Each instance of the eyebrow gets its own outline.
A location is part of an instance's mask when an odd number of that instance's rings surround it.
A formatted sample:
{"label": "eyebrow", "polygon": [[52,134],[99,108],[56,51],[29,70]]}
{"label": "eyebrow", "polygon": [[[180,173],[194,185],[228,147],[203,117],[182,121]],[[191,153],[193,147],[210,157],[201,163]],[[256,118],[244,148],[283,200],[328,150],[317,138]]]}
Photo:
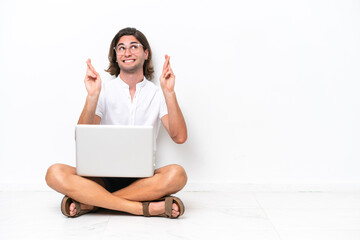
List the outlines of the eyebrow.
{"label": "eyebrow", "polygon": [[[130,42],[130,44],[135,44],[133,43],[137,44],[140,42]],[[116,46],[125,45],[124,43],[120,43]]]}

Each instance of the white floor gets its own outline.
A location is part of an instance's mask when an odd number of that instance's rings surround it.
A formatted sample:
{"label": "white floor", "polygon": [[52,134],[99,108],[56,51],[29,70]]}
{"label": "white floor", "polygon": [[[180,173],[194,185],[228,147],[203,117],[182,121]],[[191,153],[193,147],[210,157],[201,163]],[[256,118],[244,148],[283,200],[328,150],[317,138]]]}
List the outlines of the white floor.
{"label": "white floor", "polygon": [[265,193],[203,192],[182,192],[177,195],[184,201],[186,208],[185,215],[178,219],[174,220],[162,218],[148,218],[128,215],[107,211],[84,215],[74,219],[67,218],[62,215],[59,207],[62,196],[55,192],[0,192],[0,240],[15,239],[140,239],[241,239],[245,240],[260,239],[300,240],[323,239],[360,240],[360,192],[334,193],[312,192],[278,193]]}

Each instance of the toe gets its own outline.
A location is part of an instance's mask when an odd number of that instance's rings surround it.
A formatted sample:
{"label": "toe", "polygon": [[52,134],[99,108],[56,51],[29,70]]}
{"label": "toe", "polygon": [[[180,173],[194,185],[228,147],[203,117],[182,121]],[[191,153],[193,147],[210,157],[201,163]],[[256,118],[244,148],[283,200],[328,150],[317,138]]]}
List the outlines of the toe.
{"label": "toe", "polygon": [[172,213],[172,217],[176,217],[175,218],[179,216],[179,212],[173,210]]}
{"label": "toe", "polygon": [[179,211],[179,208],[177,204],[173,203],[172,208],[173,210],[178,211]]}
{"label": "toe", "polygon": [[180,213],[179,214],[179,209],[178,205],[174,203],[172,206],[172,217],[178,217]]}
{"label": "toe", "polygon": [[71,203],[69,209],[71,210],[69,211],[74,211],[74,210],[76,207],[74,203]]}
{"label": "toe", "polygon": [[73,203],[71,203],[69,208],[70,212],[70,215],[73,216],[75,215],[76,211],[76,205]]}

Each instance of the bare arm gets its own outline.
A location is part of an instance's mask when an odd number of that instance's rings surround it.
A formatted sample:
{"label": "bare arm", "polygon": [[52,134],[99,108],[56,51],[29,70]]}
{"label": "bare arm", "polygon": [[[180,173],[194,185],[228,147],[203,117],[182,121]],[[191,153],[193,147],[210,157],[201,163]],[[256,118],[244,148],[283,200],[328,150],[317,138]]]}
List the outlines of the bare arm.
{"label": "bare arm", "polygon": [[93,99],[88,96],[87,96],[86,100],[85,105],[81,114],[78,121],[78,124],[100,124],[101,118],[95,114],[95,112],[97,104],[98,99]]}
{"label": "bare arm", "polygon": [[163,67],[163,71],[160,77],[160,81],[162,90],[164,94],[165,100],[167,105],[168,115],[163,116],[161,120],[164,126],[168,132],[171,138],[177,143],[184,143],[187,138],[187,129],[185,121],[182,113],[177,101],[176,95],[174,90],[175,80],[175,76],[170,66],[170,57],[167,55],[165,55],[165,62]]}
{"label": "bare arm", "polygon": [[86,89],[88,93],[83,111],[82,112],[78,121],[78,124],[99,124],[101,120],[100,116],[95,115],[95,112],[97,104],[101,89],[101,80],[100,75],[96,72],[94,68],[91,64],[91,60],[89,58],[86,63],[87,63],[87,68],[86,75],[84,80],[86,88]]}

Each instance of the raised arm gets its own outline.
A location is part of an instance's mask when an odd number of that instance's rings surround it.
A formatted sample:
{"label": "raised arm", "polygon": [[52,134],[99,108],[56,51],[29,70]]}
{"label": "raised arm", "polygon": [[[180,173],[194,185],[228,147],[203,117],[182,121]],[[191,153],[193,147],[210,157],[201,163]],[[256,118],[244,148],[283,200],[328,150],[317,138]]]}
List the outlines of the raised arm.
{"label": "raised arm", "polygon": [[95,70],[91,63],[91,62],[90,58],[86,61],[87,65],[87,68],[86,75],[84,80],[86,89],[88,93],[86,100],[86,102],[83,110],[78,121],[78,124],[99,124],[101,120],[100,116],[95,115],[95,112],[97,104],[101,89],[101,80],[100,76]]}
{"label": "raised arm", "polygon": [[184,143],[187,138],[187,130],[185,121],[182,113],[177,101],[176,95],[174,90],[175,82],[175,76],[171,68],[170,63],[170,57],[167,55],[165,55],[165,62],[163,66],[163,70],[160,78],[160,82],[167,106],[168,114],[161,119],[164,126],[168,132],[173,141],[177,143]]}

